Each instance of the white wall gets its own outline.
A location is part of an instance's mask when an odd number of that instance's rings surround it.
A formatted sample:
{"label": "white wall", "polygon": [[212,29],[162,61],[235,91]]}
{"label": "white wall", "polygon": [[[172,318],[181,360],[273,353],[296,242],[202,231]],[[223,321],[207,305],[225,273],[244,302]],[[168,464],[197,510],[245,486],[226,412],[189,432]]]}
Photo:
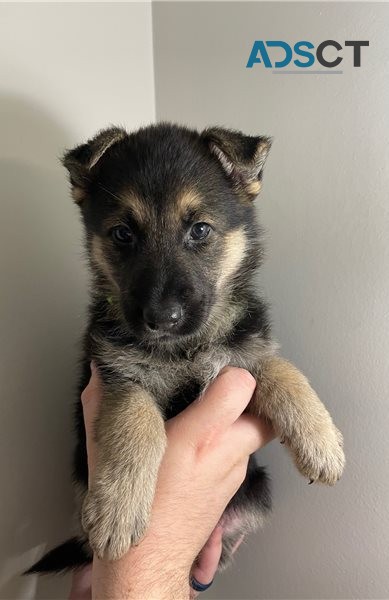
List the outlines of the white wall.
{"label": "white wall", "polygon": [[[157,118],[175,120],[201,127],[214,123],[240,128],[248,133],[268,133],[276,138],[266,170],[263,194],[257,206],[268,232],[268,258],[261,282],[273,306],[274,330],[287,356],[306,372],[344,433],[348,463],[343,480],[333,489],[311,486],[298,475],[281,445],[274,443],[262,453],[263,462],[270,465],[274,486],[274,516],[265,530],[249,541],[237,558],[235,567],[218,579],[207,598],[295,598],[389,598],[389,482],[388,339],[389,274],[388,195],[389,173],[389,40],[387,28],[389,9],[388,4],[231,3],[159,3],[153,7]],[[285,76],[244,68],[254,39],[309,40],[316,44],[328,38],[340,40],[370,39],[370,48],[363,51],[361,69],[345,64],[343,76]]]}
{"label": "white wall", "polygon": [[1,199],[0,238],[0,268],[2,275],[0,306],[1,379],[0,432],[1,509],[0,514],[0,598],[65,598],[67,580],[46,578],[37,583],[35,577],[21,578],[17,576],[47,548],[68,537],[72,504],[70,481],[71,416],[74,393],[78,339],[83,326],[86,295],[86,274],[82,260],[78,214],[69,197],[65,173],[56,158],[67,148],[112,122],[134,128],[154,120],[154,100],[152,54],[151,8],[149,4],[32,4],[28,5],[0,3],[0,195]]}

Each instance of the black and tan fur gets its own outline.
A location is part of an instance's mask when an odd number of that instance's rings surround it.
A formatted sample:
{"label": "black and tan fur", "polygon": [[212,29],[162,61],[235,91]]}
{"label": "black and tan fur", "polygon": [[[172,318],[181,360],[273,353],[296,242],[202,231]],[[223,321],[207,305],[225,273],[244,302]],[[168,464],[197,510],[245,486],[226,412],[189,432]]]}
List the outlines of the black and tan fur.
{"label": "black and tan fur", "polygon": [[[48,554],[32,568],[31,572],[63,570],[90,561],[93,550],[100,557],[117,559],[141,539],[147,528],[159,466],[166,444],[164,420],[174,416],[199,395],[226,364],[246,368],[257,378],[257,390],[249,406],[250,413],[270,418],[279,437],[285,442],[299,471],[310,480],[332,485],[340,478],[344,464],[342,438],[326,410],[304,376],[294,366],[278,356],[271,337],[266,305],[253,290],[252,277],[262,258],[261,236],[253,203],[261,187],[263,168],[270,146],[270,139],[214,127],[200,133],[180,126],[159,123],[130,134],[117,127],[100,132],[94,139],[66,153],[63,162],[69,172],[73,197],[80,208],[86,232],[86,243],[93,279],[89,324],[84,341],[83,373],[80,384],[80,392],[90,378],[89,363],[94,358],[103,381],[103,400],[96,428],[98,461],[93,482],[88,491],[85,440],[81,406],[77,398],[77,446],[75,456],[75,479],[82,502],[81,517],[83,533]],[[222,566],[229,561],[231,550],[241,533],[256,529],[271,506],[266,472],[251,459],[246,480],[225,511]]]}

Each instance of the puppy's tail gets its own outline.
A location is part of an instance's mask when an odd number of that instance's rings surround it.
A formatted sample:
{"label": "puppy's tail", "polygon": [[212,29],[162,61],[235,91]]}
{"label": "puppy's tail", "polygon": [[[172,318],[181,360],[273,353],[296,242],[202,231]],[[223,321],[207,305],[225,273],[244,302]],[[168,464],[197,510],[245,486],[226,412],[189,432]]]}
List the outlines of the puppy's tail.
{"label": "puppy's tail", "polygon": [[88,543],[84,540],[74,537],[50,551],[46,554],[28,570],[23,574],[52,573],[60,573],[79,568],[92,562],[92,555]]}

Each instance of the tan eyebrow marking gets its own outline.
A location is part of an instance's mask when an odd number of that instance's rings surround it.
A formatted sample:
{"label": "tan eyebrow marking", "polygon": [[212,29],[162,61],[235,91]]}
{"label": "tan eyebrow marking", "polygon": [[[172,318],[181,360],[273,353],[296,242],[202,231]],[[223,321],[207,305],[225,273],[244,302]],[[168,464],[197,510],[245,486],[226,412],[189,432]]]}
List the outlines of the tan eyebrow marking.
{"label": "tan eyebrow marking", "polygon": [[178,213],[180,217],[184,217],[191,210],[197,210],[203,208],[203,204],[199,195],[195,190],[187,190],[182,195],[177,198]]}
{"label": "tan eyebrow marking", "polygon": [[136,220],[140,223],[144,223],[149,220],[150,212],[146,204],[139,199],[135,194],[129,194],[120,197],[121,205],[130,210]]}
{"label": "tan eyebrow marking", "polygon": [[117,195],[107,188],[100,183],[98,184],[103,190],[114,198],[123,206],[130,209],[133,214],[134,218],[141,222],[145,221],[147,219],[148,213],[146,205],[133,193],[128,193],[125,195]]}
{"label": "tan eyebrow marking", "polygon": [[182,220],[189,220],[195,222],[199,222],[203,221],[206,222],[212,226],[215,226],[215,220],[214,218],[207,209],[208,208],[206,204],[199,194],[194,190],[188,190],[177,198],[172,210],[173,210],[174,219],[178,222]]}

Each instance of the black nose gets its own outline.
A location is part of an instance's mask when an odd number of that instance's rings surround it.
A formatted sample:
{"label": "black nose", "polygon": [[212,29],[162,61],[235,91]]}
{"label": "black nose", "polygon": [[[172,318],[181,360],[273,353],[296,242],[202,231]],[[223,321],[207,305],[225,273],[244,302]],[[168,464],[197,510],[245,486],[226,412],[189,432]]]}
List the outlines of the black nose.
{"label": "black nose", "polygon": [[149,328],[153,330],[167,330],[177,325],[183,319],[183,310],[181,305],[176,302],[165,302],[156,307],[146,307],[143,311],[143,317],[144,321]]}

